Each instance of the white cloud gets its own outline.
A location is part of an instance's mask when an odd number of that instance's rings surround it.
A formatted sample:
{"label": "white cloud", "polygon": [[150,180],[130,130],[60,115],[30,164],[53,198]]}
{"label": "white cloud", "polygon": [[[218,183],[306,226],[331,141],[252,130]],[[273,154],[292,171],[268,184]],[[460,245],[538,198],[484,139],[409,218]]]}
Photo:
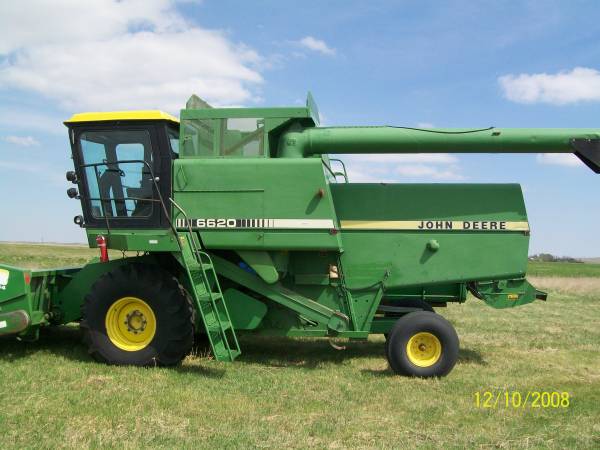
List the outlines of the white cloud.
{"label": "white cloud", "polygon": [[582,67],[577,67],[570,71],[565,71],[554,74],[541,73],[533,74],[523,74],[515,75],[511,74],[499,77],[499,82],[507,99],[520,103],[546,103],[560,105],[585,101],[600,101],[600,72],[594,69]]}
{"label": "white cloud", "polygon": [[342,158],[346,165],[351,182],[384,182],[389,183],[411,181],[426,182],[457,181],[464,180],[465,176],[461,172],[460,162],[457,156],[445,153],[438,154],[376,154],[354,155],[335,155],[335,158]]}
{"label": "white cloud", "polygon": [[83,109],[100,110],[159,108],[174,112],[182,108],[189,95],[195,93],[216,105],[241,104],[258,98],[256,90],[262,82],[262,76],[256,68],[262,59],[256,52],[244,45],[232,42],[224,32],[200,28],[186,21],[175,9],[173,0],[93,0],[84,2],[61,0],[50,2],[38,0],[30,2],[26,12],[20,2],[1,2],[0,7],[0,54],[7,56],[0,67],[0,88],[15,88],[39,94],[56,102],[63,108],[72,111]]}
{"label": "white cloud", "polygon": [[456,181],[465,179],[463,178],[465,177],[458,173],[456,167],[442,168],[425,165],[401,165],[395,168],[395,173],[406,178],[425,178],[435,180]]}
{"label": "white cloud", "polygon": [[545,153],[536,155],[537,161],[542,164],[553,165],[558,165],[572,167],[577,167],[583,164],[574,154],[560,153]]}
{"label": "white cloud", "polygon": [[[355,183],[393,183],[397,181],[396,179],[385,171],[381,171],[376,168],[367,168],[363,166],[357,167],[351,165],[347,165],[347,175],[350,182]],[[338,177],[338,181],[342,180]]]}
{"label": "white cloud", "polygon": [[435,127],[432,123],[426,122],[421,122],[417,123],[417,128],[423,128],[427,129],[429,128],[433,128]]}
{"label": "white cloud", "polygon": [[348,155],[346,159],[360,163],[366,163],[370,162],[390,164],[454,164],[458,162],[458,158],[454,155],[446,153],[424,153],[422,154],[364,154]]}
{"label": "white cloud", "polygon": [[9,143],[20,146],[26,147],[37,146],[41,144],[33,137],[31,136],[17,136],[11,135],[3,138],[3,140]]}
{"label": "white cloud", "polygon": [[336,51],[332,48],[327,45],[325,41],[315,38],[311,36],[307,36],[303,38],[298,42],[301,46],[313,51],[319,52],[325,55],[331,55],[329,56],[335,55]]}

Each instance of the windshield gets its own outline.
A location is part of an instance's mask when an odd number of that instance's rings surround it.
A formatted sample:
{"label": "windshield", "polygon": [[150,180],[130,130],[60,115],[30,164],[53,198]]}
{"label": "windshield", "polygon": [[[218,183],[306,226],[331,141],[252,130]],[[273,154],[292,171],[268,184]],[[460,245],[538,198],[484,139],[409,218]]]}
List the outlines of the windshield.
{"label": "windshield", "polygon": [[149,131],[141,130],[108,130],[106,131],[91,131],[83,132],[80,136],[80,146],[84,164],[87,183],[88,195],[92,216],[96,218],[113,217],[147,217],[152,214],[153,204],[153,184],[150,171],[143,161],[152,164],[152,151]]}

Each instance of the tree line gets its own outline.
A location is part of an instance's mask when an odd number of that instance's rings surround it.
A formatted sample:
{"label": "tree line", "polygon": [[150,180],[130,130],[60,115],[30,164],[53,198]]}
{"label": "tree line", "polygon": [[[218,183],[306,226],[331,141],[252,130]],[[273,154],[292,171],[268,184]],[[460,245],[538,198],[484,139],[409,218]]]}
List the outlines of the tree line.
{"label": "tree line", "polygon": [[564,256],[557,256],[547,253],[541,253],[530,256],[529,259],[530,261],[549,262],[558,262],[579,263],[583,263],[583,261],[572,257]]}

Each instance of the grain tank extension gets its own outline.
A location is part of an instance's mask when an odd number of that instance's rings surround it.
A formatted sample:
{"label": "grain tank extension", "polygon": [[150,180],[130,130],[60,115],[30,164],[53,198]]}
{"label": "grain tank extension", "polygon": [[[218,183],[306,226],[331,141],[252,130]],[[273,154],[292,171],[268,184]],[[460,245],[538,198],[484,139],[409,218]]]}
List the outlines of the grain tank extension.
{"label": "grain tank extension", "polygon": [[[69,197],[81,201],[82,213],[74,222],[85,229],[90,247],[99,247],[101,256],[78,268],[39,271],[0,266],[0,334],[36,340],[40,328],[79,321],[89,353],[100,362],[135,365],[177,365],[189,352],[195,339],[206,339],[217,361],[232,361],[242,354],[237,338],[240,334],[281,336],[367,339],[370,334],[386,335],[386,355],[394,373],[427,377],[446,375],[456,363],[459,343],[456,331],[437,311],[449,302],[465,302],[469,293],[495,308],[508,308],[546,299],[546,294],[535,289],[525,278],[530,228],[519,184],[410,184],[352,183],[336,154],[405,153],[574,153],[593,170],[600,173],[600,129],[420,129],[401,127],[318,127],[318,112],[310,95],[305,107],[275,108],[213,108],[193,95],[178,119],[159,111],[140,111],[76,114],[66,122],[75,168],[67,173]],[[123,258],[109,259],[105,249],[129,251]]]}

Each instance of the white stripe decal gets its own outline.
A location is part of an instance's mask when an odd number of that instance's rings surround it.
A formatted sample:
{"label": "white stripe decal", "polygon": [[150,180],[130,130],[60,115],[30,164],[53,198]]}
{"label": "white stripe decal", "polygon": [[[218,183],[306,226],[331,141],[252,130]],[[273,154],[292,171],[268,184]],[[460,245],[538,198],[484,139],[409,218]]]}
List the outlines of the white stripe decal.
{"label": "white stripe decal", "polygon": [[[396,221],[342,220],[339,227],[343,230],[375,230],[440,231],[508,231],[529,232],[529,225],[527,221],[502,221],[476,220],[462,221],[442,220]],[[180,218],[176,219],[176,228],[185,229],[189,226],[193,229],[316,229],[332,230],[336,228],[334,221],[330,219],[270,219],[198,218],[190,219],[188,224],[185,219]],[[0,289],[2,284],[0,280]]]}
{"label": "white stripe decal", "polygon": [[335,222],[331,219],[257,219],[211,218],[190,218],[188,223],[184,218],[178,218],[175,224],[178,229],[187,229],[189,225],[193,229],[325,229],[329,230],[335,228]]}
{"label": "white stripe decal", "polygon": [[273,219],[272,224],[273,222],[272,228],[291,229],[330,229],[334,228],[334,224],[333,220],[329,219]]}

